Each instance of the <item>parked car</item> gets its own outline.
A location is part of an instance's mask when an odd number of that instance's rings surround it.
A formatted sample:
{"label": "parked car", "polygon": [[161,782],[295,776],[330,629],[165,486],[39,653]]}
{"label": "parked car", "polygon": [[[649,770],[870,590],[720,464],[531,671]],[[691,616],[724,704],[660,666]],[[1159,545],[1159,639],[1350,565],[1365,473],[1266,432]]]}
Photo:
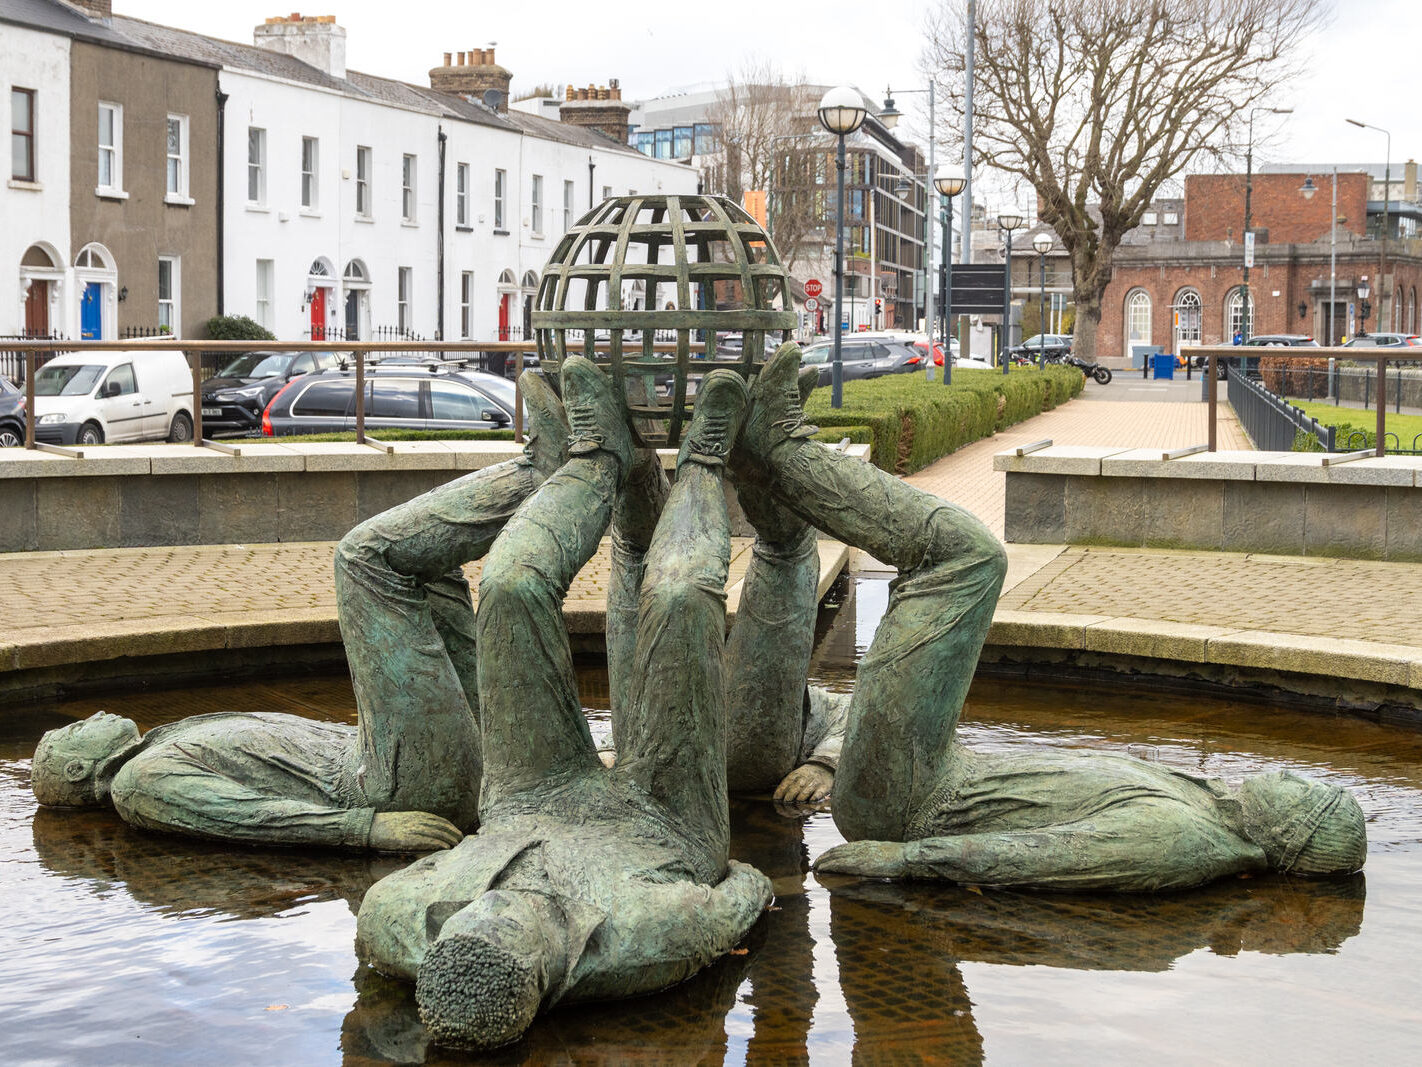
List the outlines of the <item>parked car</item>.
{"label": "parked car", "polygon": [[[868,339],[856,334],[853,338],[843,338],[841,344],[842,380],[857,380],[878,377],[888,374],[911,372],[922,365],[925,354],[907,343],[885,339]],[[833,341],[819,341],[808,346],[802,351],[801,361],[803,366],[818,365],[820,387],[832,382]]]}
{"label": "parked car", "polygon": [[1071,352],[1072,339],[1071,335],[1039,334],[1028,338],[1020,344],[1009,348],[1009,355],[1013,357],[1025,357],[1034,362],[1044,353],[1047,359],[1060,358]]}
{"label": "parked car", "polygon": [[1409,334],[1388,332],[1384,333],[1360,334],[1349,340],[1343,347],[1375,348],[1382,347],[1413,347],[1422,346],[1422,336]]}
{"label": "parked car", "polygon": [[4,377],[0,377],[0,447],[23,446],[25,435],[25,398],[23,393]]}
{"label": "parked car", "polygon": [[1320,347],[1312,336],[1293,334],[1267,334],[1252,336],[1248,341],[1244,342],[1244,347]]}
{"label": "parked car", "polygon": [[[368,369],[365,399],[365,428],[373,432],[392,428],[426,430],[486,430],[507,428],[513,422],[515,383],[501,376],[478,371],[450,370],[437,364],[427,368],[410,365],[381,365]],[[355,428],[355,377],[353,369],[316,372],[293,379],[275,395],[262,415],[262,433],[267,436],[350,431]]]}
{"label": "parked car", "polygon": [[305,374],[337,368],[337,356],[329,352],[270,352],[256,351],[241,354],[231,360],[214,376],[203,381],[201,411],[204,431],[209,434],[228,433],[253,434],[261,432],[261,415],[274,395],[291,380]]}
{"label": "parked car", "polygon": [[139,350],[106,352],[79,352],[62,354],[40,367],[35,376],[35,436],[40,442],[65,445],[154,440],[185,441],[192,440],[192,376],[185,355],[179,350]]}

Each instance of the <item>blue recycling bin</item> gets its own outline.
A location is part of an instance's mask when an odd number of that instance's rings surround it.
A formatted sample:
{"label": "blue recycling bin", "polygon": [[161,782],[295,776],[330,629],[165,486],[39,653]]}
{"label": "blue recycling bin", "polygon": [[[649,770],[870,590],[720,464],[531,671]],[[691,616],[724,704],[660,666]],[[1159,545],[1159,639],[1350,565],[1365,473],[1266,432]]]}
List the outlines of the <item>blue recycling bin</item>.
{"label": "blue recycling bin", "polygon": [[1155,353],[1152,358],[1153,378],[1160,379],[1173,380],[1176,361],[1174,355],[1170,353]]}

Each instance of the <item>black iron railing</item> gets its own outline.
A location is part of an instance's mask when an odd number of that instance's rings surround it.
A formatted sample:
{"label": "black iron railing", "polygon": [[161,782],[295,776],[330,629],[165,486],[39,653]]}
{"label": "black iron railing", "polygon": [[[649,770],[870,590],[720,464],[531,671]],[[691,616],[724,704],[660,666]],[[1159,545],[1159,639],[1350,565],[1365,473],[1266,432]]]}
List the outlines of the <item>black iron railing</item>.
{"label": "black iron railing", "polygon": [[1326,451],[1335,452],[1336,427],[1323,425],[1268,389],[1262,382],[1242,374],[1231,374],[1227,380],[1227,396],[1239,422],[1258,449],[1266,451],[1289,451],[1293,449],[1299,431],[1312,435]]}

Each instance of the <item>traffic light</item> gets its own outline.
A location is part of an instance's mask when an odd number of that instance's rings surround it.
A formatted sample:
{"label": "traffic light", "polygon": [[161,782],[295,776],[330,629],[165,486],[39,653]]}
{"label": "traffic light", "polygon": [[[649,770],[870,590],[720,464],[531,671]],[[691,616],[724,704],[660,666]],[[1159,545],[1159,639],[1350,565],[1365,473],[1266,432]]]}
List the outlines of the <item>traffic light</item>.
{"label": "traffic light", "polygon": [[876,297],[874,305],[874,312],[877,317],[882,311],[882,300]]}

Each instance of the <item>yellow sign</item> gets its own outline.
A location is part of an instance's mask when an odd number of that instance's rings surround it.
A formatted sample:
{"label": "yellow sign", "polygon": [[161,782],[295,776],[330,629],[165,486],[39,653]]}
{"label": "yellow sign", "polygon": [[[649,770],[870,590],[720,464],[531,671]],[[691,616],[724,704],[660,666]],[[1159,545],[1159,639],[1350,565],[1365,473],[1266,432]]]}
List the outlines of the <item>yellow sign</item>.
{"label": "yellow sign", "polygon": [[745,209],[759,224],[763,228],[768,228],[767,213],[767,192],[763,190],[748,190],[743,193],[743,205]]}

